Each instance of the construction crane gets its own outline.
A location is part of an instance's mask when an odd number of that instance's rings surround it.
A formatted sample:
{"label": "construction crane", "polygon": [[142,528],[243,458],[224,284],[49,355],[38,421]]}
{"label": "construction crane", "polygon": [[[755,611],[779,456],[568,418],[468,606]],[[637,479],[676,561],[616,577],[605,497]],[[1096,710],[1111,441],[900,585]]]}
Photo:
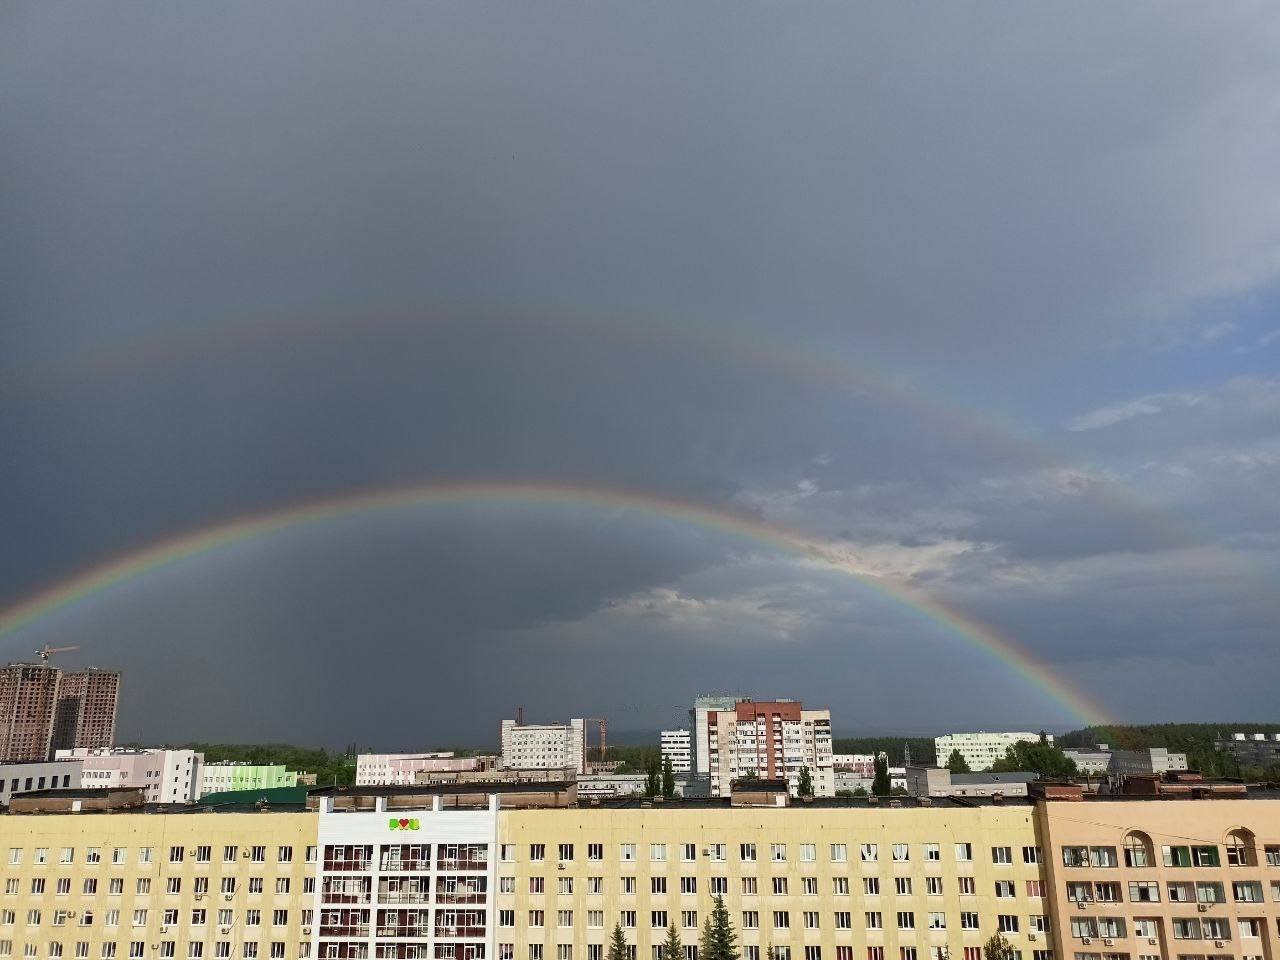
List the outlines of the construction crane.
{"label": "construction crane", "polygon": [[[599,733],[599,753],[598,758],[600,763],[604,763],[606,758],[607,721],[602,718],[585,718],[585,722],[589,723],[593,722],[598,723]],[[584,753],[586,749],[586,745],[584,742]]]}
{"label": "construction crane", "polygon": [[36,655],[40,658],[43,664],[49,664],[50,654],[74,651],[81,648],[77,645],[58,647],[50,647],[47,643],[44,647],[36,651]]}

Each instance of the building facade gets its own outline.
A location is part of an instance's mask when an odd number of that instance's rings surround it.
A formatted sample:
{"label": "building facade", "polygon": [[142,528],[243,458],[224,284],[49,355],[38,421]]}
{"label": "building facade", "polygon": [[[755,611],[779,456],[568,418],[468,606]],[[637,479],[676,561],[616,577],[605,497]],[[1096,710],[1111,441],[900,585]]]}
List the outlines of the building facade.
{"label": "building facade", "polygon": [[55,752],[61,749],[95,749],[108,748],[114,745],[118,708],[120,673],[113,671],[89,668],[84,670],[62,672],[59,684],[55,712],[51,748]]}
{"label": "building facade", "polygon": [[57,759],[74,759],[82,764],[81,786],[94,789],[135,787],[144,789],[146,803],[187,803],[199,798],[204,755],[187,749],[82,748],[56,751]]}
{"label": "building facade", "polygon": [[695,698],[693,707],[690,711],[691,747],[691,762],[692,772],[701,777],[710,777],[712,770],[710,758],[712,715],[722,711],[733,710],[738,702],[746,698],[736,695],[710,695]]}
{"label": "building facade", "polygon": [[43,761],[50,757],[53,728],[61,670],[46,664],[29,664],[15,663],[0,668],[0,763]]}
{"label": "building facade", "polygon": [[[958,751],[972,771],[987,771],[996,761],[1004,758],[1008,749],[1018,742],[1037,742],[1041,736],[1037,733],[1025,732],[992,732],[981,731],[969,733],[956,733],[935,737],[935,749],[936,763],[940,766],[946,766],[953,751]],[[1053,735],[1047,735],[1048,742],[1053,743]]]}
{"label": "building facade", "polygon": [[661,730],[660,737],[661,752],[664,760],[670,760],[673,772],[680,773],[690,773],[692,762],[692,737],[689,729]]}
{"label": "building facade", "polygon": [[283,764],[255,764],[226,761],[211,763],[201,763],[199,773],[199,796],[230,791],[268,789],[297,786],[298,780],[297,772],[287,770]]}
{"label": "building facade", "polygon": [[572,719],[564,724],[521,724],[514,720],[502,720],[500,736],[502,767],[510,770],[571,768],[579,773],[585,773],[585,723],[583,719]]}
{"label": "building facade", "polygon": [[467,758],[455,757],[451,751],[413,754],[359,754],[357,758],[355,785],[360,786],[389,785],[409,785],[419,782],[417,775],[421,773],[456,773],[482,770],[492,758],[471,757]]}
{"label": "building facade", "polygon": [[710,782],[711,796],[728,796],[733,782],[739,778],[786,779],[794,795],[798,790],[802,770],[808,769],[814,796],[833,797],[836,790],[832,761],[830,714],[829,710],[807,710],[797,701],[758,701],[742,700],[731,710],[713,712],[708,715]]}
{"label": "building facade", "polygon": [[81,762],[74,760],[54,760],[22,763],[0,764],[0,806],[7,806],[13,796],[29,792],[50,789],[70,789],[81,787]]}
{"label": "building facade", "polygon": [[1146,750],[1116,750],[1111,752],[1107,772],[1118,775],[1151,774],[1161,774],[1188,770],[1188,765],[1186,753],[1169,752],[1166,748],[1154,747]]}

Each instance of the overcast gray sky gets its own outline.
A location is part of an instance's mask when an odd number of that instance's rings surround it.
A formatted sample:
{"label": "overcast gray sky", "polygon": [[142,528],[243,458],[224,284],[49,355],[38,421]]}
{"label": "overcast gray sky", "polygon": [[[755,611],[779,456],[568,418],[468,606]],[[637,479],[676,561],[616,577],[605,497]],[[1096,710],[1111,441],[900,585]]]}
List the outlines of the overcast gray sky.
{"label": "overcast gray sky", "polygon": [[[0,610],[129,551],[236,517],[344,493],[463,479],[622,487],[753,515],[829,544],[871,574],[905,582],[1004,635],[1119,720],[1271,720],[1280,660],[1280,10],[1273,4],[1150,5],[618,3],[227,4],[215,5],[6,3],[0,22]],[[795,696],[833,708],[836,730],[1070,726],[1079,718],[988,651],[848,577],[754,539],[641,510],[582,502],[410,506],[291,529],[173,563],[0,635],[0,658],[24,657],[42,643],[81,645],[63,660],[125,670],[122,734],[132,739],[284,739],[397,747],[494,739],[499,716],[607,716],[616,730],[676,723],[696,692],[724,690]]]}

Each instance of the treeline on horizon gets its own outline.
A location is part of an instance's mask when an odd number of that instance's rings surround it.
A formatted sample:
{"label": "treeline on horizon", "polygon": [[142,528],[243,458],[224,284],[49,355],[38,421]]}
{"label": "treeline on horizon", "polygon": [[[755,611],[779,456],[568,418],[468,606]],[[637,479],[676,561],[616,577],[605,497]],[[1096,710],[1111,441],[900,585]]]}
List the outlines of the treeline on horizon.
{"label": "treeline on horizon", "polygon": [[[1092,726],[1064,733],[1055,739],[1058,747],[1089,747],[1102,742],[1114,749],[1139,750],[1157,746],[1188,754],[1188,766],[1210,777],[1240,778],[1262,781],[1280,781],[1280,763],[1262,767],[1242,767],[1229,752],[1216,750],[1215,741],[1220,737],[1228,738],[1234,733],[1280,733],[1280,723],[1235,723],[1178,723]],[[374,752],[351,743],[343,752],[278,743],[230,744],[192,742],[182,746],[203,753],[207,762],[233,761],[260,764],[284,764],[288,769],[316,774],[318,785],[352,785],[355,777],[355,757],[358,752]],[[932,737],[897,737],[881,735],[872,737],[834,737],[833,752],[841,754],[886,752],[891,766],[902,766],[907,746],[914,764],[937,764]],[[651,761],[661,756],[657,744],[637,745],[611,745],[606,759],[620,763],[619,772],[645,772]],[[426,752],[453,750],[459,757],[498,752],[496,747],[455,746],[442,745],[422,749]]]}

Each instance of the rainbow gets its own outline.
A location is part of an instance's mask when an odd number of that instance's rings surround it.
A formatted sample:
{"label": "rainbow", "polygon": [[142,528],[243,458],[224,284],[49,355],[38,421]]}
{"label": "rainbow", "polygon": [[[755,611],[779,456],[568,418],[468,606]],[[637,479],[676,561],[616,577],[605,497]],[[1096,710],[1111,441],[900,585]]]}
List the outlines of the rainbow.
{"label": "rainbow", "polygon": [[0,613],[0,641],[49,616],[170,566],[241,543],[263,539],[284,531],[339,519],[416,506],[467,504],[555,505],[627,510],[684,523],[756,542],[849,575],[907,610],[932,620],[963,640],[992,656],[1087,725],[1101,725],[1109,722],[1102,709],[1015,642],[966,613],[911,586],[870,572],[850,552],[738,510],[658,493],[597,485],[543,481],[511,482],[470,481],[433,483],[344,494],[287,506],[207,526],[126,553],[58,583]]}

